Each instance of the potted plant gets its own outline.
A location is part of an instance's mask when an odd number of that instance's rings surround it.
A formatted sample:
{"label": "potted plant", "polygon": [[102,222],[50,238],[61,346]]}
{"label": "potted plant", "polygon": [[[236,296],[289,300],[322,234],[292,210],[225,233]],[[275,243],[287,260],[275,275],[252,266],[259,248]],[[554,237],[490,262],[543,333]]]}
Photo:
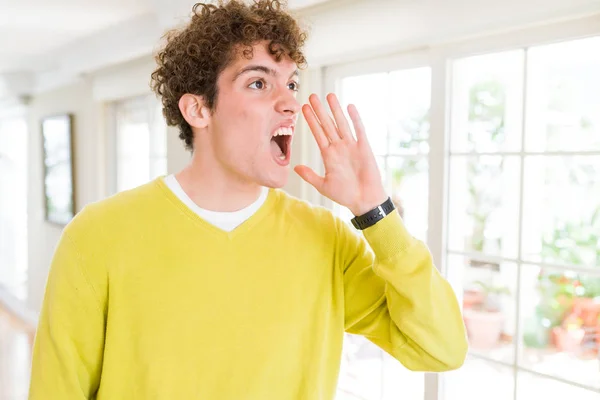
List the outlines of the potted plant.
{"label": "potted plant", "polygon": [[547,348],[554,340],[553,333],[553,329],[561,324],[570,309],[573,290],[566,277],[562,274],[552,273],[548,273],[542,269],[538,275],[537,280],[537,303],[531,314],[525,320],[523,339],[525,346],[532,348]]}
{"label": "potted plant", "polygon": [[[490,285],[479,281],[474,282],[475,288],[466,291],[467,298],[471,299],[472,303],[464,309],[463,313],[470,344],[472,348],[476,348],[485,349],[494,347],[500,340],[503,329],[505,318],[502,311],[501,300],[503,296],[511,294],[509,290],[506,286],[498,285]],[[472,301],[478,297],[479,301]]]}
{"label": "potted plant", "polygon": [[[596,322],[600,316],[600,277],[566,271],[555,271],[547,272],[542,269],[538,277],[537,289],[539,300],[534,313],[526,323],[524,339],[525,345],[529,347],[545,347],[551,345],[558,350],[585,356],[597,356],[600,352],[600,325]],[[600,265],[600,236],[597,232],[600,225],[600,206],[592,214],[591,218],[578,221],[557,221],[554,229],[542,238],[541,256],[544,262],[561,262],[567,265]]]}

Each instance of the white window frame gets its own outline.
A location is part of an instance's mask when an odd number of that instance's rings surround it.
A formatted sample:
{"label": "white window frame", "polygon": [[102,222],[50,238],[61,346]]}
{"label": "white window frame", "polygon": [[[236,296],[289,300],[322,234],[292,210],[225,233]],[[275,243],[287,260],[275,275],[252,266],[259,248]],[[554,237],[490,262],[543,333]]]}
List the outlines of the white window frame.
{"label": "white window frame", "polygon": [[[454,287],[461,287],[462,283],[447,270],[446,258],[449,253],[470,256],[483,260],[515,262],[520,266],[523,262],[542,266],[557,267],[547,263],[535,263],[476,254],[449,251],[447,245],[448,217],[448,188],[450,152],[449,140],[450,134],[450,97],[452,89],[452,64],[456,59],[479,55],[519,49],[585,38],[600,35],[600,13],[576,19],[548,24],[448,43],[438,43],[431,46],[373,59],[355,61],[339,65],[322,67],[323,81],[321,93],[336,92],[339,82],[345,77],[427,66],[431,68],[431,103],[429,167],[429,199],[443,199],[437,202],[428,201],[428,221],[429,225],[427,241],[437,267]],[[426,373],[425,377],[424,400],[453,400],[444,398],[443,383],[443,374]],[[519,366],[514,363],[513,367],[515,380],[519,371],[525,371],[577,387],[581,385],[560,378],[543,375]],[[522,231],[523,175],[521,177],[521,197],[519,207],[519,235]],[[332,209],[334,204],[328,199],[321,197],[321,204]],[[522,161],[525,154],[532,154],[521,148],[521,152],[509,153],[520,156]],[[519,321],[517,322],[516,338],[520,334]],[[493,155],[506,155],[506,152],[498,152]],[[577,271],[582,267],[567,268]],[[525,169],[521,164],[521,175]],[[518,387],[515,383],[515,395]],[[517,293],[517,310],[519,298]],[[489,359],[495,363],[499,361]]]}

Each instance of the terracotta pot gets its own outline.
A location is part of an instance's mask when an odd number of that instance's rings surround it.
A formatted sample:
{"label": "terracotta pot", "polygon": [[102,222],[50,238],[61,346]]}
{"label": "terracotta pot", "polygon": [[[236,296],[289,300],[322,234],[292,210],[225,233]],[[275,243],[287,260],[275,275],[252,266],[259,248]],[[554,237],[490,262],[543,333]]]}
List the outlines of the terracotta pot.
{"label": "terracotta pot", "polygon": [[583,327],[587,328],[595,338],[593,341],[596,343],[595,353],[600,353],[600,300],[589,298],[578,298],[574,300],[573,308],[573,312],[577,313],[581,318]]}
{"label": "terracotta pot", "polygon": [[480,305],[485,302],[485,295],[480,291],[470,290],[466,290],[463,294],[463,309],[473,308],[473,306]]}
{"label": "terracotta pot", "polygon": [[585,332],[583,328],[568,330],[562,327],[556,327],[552,329],[553,341],[557,349],[557,350],[571,353],[575,353],[579,351],[585,334]]}
{"label": "terracotta pot", "polygon": [[473,348],[486,349],[491,348],[497,345],[501,336],[504,322],[504,315],[500,312],[493,312],[481,311],[473,309],[466,309],[463,314],[468,334],[470,346]]}
{"label": "terracotta pot", "polygon": [[596,325],[598,321],[600,314],[600,302],[594,299],[588,298],[576,298],[573,303],[573,312],[581,316],[584,326],[592,327]]}

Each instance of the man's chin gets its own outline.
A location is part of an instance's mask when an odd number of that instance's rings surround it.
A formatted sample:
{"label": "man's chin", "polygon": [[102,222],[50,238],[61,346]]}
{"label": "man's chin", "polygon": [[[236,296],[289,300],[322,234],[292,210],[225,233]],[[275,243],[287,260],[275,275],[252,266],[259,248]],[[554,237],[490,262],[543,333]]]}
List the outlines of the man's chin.
{"label": "man's chin", "polygon": [[271,188],[276,189],[280,189],[287,185],[289,178],[289,166],[283,167],[279,166],[277,173],[270,176],[265,179],[262,185]]}

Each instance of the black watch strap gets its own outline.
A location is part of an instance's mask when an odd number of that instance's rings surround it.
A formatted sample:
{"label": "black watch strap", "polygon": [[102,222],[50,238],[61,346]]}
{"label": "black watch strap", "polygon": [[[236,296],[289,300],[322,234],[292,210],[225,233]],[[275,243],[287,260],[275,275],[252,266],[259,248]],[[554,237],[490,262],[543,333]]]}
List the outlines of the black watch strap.
{"label": "black watch strap", "polygon": [[379,206],[368,212],[362,215],[354,217],[351,221],[354,227],[360,230],[363,230],[375,224],[389,214],[395,209],[395,205],[389,197],[386,201]]}

